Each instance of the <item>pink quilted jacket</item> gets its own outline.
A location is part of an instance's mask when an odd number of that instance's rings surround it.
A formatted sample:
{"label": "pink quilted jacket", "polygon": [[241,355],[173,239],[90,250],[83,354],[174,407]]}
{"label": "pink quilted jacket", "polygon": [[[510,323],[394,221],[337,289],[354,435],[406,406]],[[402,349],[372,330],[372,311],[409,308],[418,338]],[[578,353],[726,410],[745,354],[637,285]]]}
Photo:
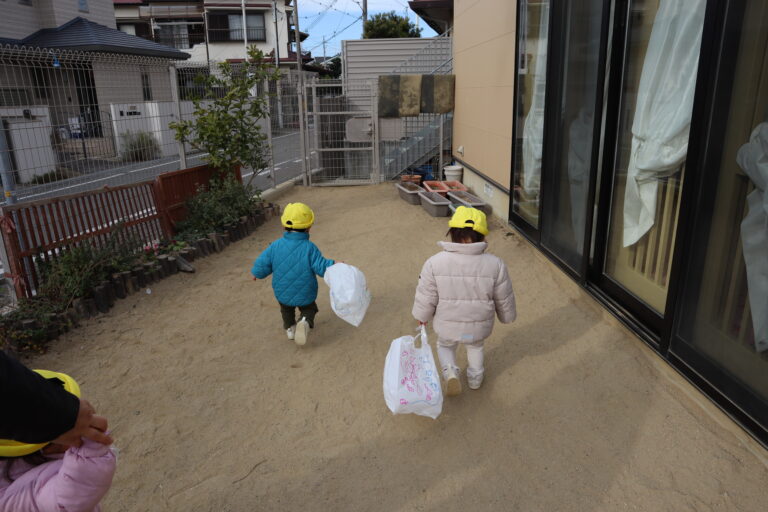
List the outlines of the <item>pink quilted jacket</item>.
{"label": "pink quilted jacket", "polygon": [[0,461],[0,512],[96,512],[100,510],[99,503],[109,489],[116,468],[116,458],[110,447],[86,439],[80,448],[71,448],[63,455],[37,466],[33,466],[21,460],[15,460],[11,468],[12,483],[5,479],[5,468],[9,461],[5,460]]}
{"label": "pink quilted jacket", "polygon": [[485,339],[492,333],[495,315],[503,323],[511,323],[516,317],[515,296],[505,263],[499,258],[486,252],[487,242],[469,244],[438,242],[443,250],[426,261],[421,272],[412,312],[414,317],[421,322],[433,321],[433,328],[440,339],[469,343]]}

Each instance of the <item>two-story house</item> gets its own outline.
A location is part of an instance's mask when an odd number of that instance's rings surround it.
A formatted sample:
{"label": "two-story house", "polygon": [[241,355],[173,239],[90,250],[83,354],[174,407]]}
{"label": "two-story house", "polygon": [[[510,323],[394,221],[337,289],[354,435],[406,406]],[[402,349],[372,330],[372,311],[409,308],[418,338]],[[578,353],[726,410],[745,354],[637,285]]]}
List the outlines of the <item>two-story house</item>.
{"label": "two-story house", "polygon": [[188,53],[117,30],[112,0],[9,0],[0,2],[0,119],[4,130],[0,143],[0,165],[13,170],[15,184],[35,183],[83,173],[117,164],[125,159],[124,133],[138,131],[134,121],[154,108],[150,103],[171,102],[173,78],[169,72],[171,62],[189,58]]}
{"label": "two-story house", "polygon": [[[117,27],[121,31],[180,49],[191,54],[191,61],[197,62],[222,61],[236,62],[245,58],[246,46],[255,45],[282,68],[296,68],[296,57],[294,49],[294,33],[292,0],[248,0],[244,2],[232,0],[113,0]],[[303,59],[308,62],[312,59],[308,54]],[[309,34],[302,34],[303,41]],[[243,16],[243,5],[245,9],[245,20]]]}

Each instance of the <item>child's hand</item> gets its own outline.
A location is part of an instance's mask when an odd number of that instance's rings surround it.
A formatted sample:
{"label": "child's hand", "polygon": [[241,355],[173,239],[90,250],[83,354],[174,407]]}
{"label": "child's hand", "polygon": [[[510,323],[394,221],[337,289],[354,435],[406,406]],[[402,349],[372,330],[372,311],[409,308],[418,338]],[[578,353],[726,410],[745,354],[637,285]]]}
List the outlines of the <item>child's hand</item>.
{"label": "child's hand", "polygon": [[255,281],[259,280],[259,278],[255,277],[251,278]]}

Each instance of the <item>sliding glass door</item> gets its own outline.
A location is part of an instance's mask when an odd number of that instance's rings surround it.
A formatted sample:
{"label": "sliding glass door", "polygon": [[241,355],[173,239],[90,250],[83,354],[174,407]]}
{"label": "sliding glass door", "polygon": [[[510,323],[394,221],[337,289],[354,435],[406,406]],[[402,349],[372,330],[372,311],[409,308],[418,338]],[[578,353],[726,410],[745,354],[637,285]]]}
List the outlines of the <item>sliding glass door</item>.
{"label": "sliding glass door", "polygon": [[543,179],[541,227],[541,245],[576,275],[583,273],[587,228],[591,223],[587,217],[592,213],[590,188],[598,157],[602,99],[601,76],[603,72],[604,50],[607,31],[606,18],[611,4],[602,0],[576,0],[557,4],[552,29],[562,36],[551,45],[550,85],[549,92],[552,104],[558,106],[549,110],[547,120],[547,170]]}
{"label": "sliding glass door", "polygon": [[701,177],[690,233],[690,247],[679,308],[678,327],[671,346],[672,352],[721,390],[753,419],[768,428],[768,12],[768,3],[763,0],[727,1],[726,26],[717,61],[721,62],[714,88],[711,127],[704,151],[698,160]]}

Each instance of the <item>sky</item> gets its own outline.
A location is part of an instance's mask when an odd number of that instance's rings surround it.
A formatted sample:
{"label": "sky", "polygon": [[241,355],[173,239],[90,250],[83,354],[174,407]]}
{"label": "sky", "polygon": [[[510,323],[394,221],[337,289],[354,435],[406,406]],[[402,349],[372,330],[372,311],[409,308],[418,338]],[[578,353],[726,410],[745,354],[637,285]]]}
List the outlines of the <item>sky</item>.
{"label": "sky", "polygon": [[[298,4],[300,29],[304,32],[308,32],[311,36],[302,43],[302,51],[311,50],[313,56],[323,56],[323,37],[326,37],[326,56],[332,56],[341,52],[341,40],[356,39],[362,38],[362,0],[295,0]],[[407,0],[368,0],[368,12],[369,18],[374,14],[393,11],[400,15],[405,15],[422,29],[421,37],[433,37],[437,34],[408,7]]]}

